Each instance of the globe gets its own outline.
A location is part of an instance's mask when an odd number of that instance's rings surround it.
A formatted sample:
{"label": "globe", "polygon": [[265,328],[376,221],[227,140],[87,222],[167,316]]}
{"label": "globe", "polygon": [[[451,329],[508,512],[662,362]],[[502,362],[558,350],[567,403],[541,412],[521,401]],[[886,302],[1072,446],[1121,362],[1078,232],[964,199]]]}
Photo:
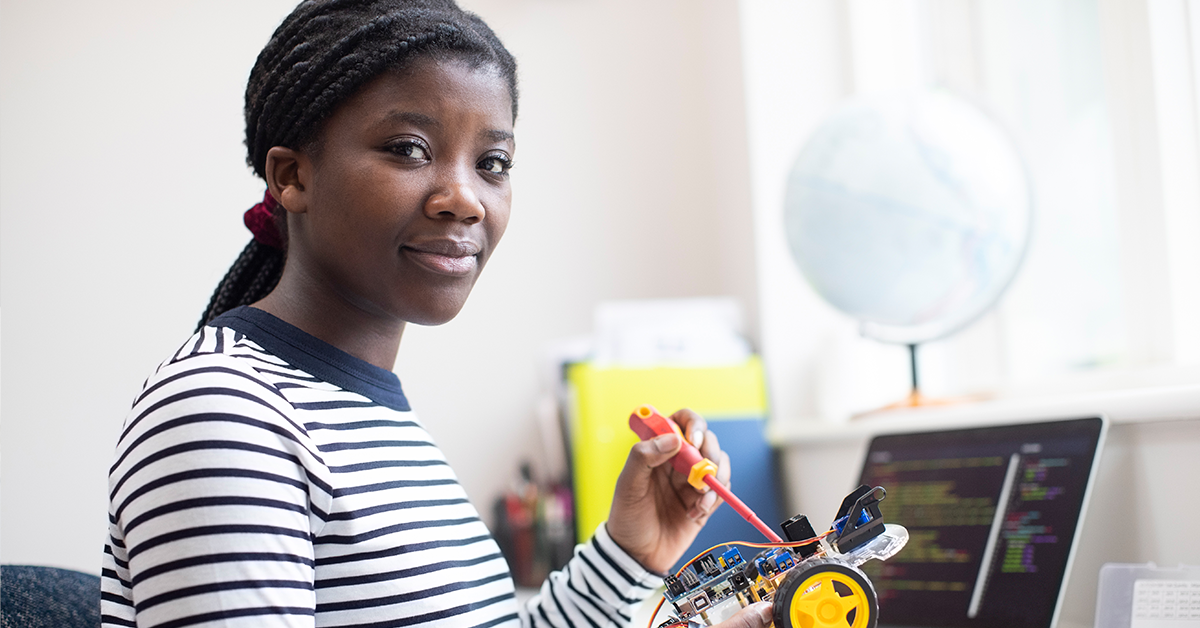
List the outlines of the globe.
{"label": "globe", "polygon": [[796,263],[815,291],[834,307],[859,321],[863,335],[885,342],[913,345],[942,338],[968,325],[994,305],[1014,277],[1025,254],[1031,226],[1031,192],[1023,162],[1003,129],[975,106],[947,92],[935,91],[853,100],[836,111],[816,129],[797,158],[788,176],[784,213],[787,240]]}

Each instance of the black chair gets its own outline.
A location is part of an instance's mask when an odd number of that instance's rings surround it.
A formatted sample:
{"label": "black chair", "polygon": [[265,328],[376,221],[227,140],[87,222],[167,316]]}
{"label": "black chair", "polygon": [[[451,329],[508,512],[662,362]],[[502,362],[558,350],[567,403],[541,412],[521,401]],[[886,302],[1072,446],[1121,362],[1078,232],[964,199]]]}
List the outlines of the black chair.
{"label": "black chair", "polygon": [[97,628],[100,624],[100,577],[72,570],[41,566],[0,565],[0,628]]}

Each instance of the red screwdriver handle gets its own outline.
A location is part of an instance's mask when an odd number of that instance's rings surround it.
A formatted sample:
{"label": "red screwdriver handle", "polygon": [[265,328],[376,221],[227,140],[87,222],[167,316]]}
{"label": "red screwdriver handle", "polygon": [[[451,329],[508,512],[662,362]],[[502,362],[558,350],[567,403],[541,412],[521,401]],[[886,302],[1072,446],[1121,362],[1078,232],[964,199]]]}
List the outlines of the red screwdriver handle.
{"label": "red screwdriver handle", "polygon": [[681,437],[682,447],[671,461],[675,470],[688,477],[688,483],[702,492],[712,488],[735,510],[772,542],[782,542],[779,536],[763,523],[752,510],[716,479],[717,465],[701,455],[699,451],[683,437],[682,432],[676,423],[658,413],[652,406],[642,405],[635,409],[629,420],[630,427],[643,441],[673,432]]}
{"label": "red screwdriver handle", "polygon": [[[677,424],[657,412],[651,405],[641,405],[630,416],[629,423],[632,430],[639,435],[640,440],[647,440],[673,432],[679,436],[683,444],[679,452],[671,461],[674,468],[685,476],[689,476],[689,483],[695,465],[705,460],[696,448],[687,441]],[[707,485],[696,486],[700,490],[707,490]]]}

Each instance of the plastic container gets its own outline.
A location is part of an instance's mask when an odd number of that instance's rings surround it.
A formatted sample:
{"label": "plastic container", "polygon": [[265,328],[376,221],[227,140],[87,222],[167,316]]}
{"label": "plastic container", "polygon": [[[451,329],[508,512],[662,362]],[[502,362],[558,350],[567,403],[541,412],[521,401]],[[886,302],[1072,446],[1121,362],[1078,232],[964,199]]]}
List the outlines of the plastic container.
{"label": "plastic container", "polygon": [[1107,563],[1101,568],[1097,596],[1095,628],[1200,628],[1200,566],[1181,566],[1174,568],[1159,568],[1154,563],[1138,564]]}

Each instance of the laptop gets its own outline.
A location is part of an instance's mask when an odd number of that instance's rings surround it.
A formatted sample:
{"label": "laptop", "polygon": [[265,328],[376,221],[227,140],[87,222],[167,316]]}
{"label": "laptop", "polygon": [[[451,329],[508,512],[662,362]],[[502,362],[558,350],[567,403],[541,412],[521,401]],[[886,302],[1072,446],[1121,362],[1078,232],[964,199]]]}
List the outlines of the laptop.
{"label": "laptop", "polygon": [[871,440],[860,478],[862,484],[885,487],[887,495],[880,506],[884,521],[905,525],[911,536],[906,548],[886,562],[871,561],[863,566],[879,595],[879,627],[960,628],[1054,628],[1074,551],[1106,430],[1104,417],[1083,418],[930,432],[881,435]]}

